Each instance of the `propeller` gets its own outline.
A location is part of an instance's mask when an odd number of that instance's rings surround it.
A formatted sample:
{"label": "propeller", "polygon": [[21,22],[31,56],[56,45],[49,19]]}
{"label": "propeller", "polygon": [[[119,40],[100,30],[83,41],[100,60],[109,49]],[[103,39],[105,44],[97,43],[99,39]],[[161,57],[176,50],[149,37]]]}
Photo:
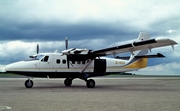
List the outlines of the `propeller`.
{"label": "propeller", "polygon": [[39,44],[37,44],[37,54],[39,54]]}
{"label": "propeller", "polygon": [[36,55],[28,56],[33,59],[34,58],[36,58],[39,53],[39,45],[38,43],[36,49],[37,55]]}
{"label": "propeller", "polygon": [[67,51],[68,48],[68,37],[65,37],[65,47]]}
{"label": "propeller", "polygon": [[[68,37],[65,37],[65,47],[67,51],[68,48]],[[69,69],[69,63],[70,65],[69,59],[69,55],[65,55],[67,56],[67,66]]]}

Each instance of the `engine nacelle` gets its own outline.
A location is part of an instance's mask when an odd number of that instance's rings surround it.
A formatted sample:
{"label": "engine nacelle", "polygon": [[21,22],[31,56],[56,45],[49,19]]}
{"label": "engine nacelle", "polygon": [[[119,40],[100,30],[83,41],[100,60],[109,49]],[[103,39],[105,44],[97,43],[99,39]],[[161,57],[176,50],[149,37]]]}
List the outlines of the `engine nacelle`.
{"label": "engine nacelle", "polygon": [[67,55],[73,54],[76,55],[87,55],[89,52],[89,50],[85,49],[79,49],[74,48],[70,49],[62,51],[62,54]]}
{"label": "engine nacelle", "polygon": [[133,47],[136,47],[137,43],[142,41],[144,40],[133,40],[135,41],[131,41],[133,42],[131,43]]}

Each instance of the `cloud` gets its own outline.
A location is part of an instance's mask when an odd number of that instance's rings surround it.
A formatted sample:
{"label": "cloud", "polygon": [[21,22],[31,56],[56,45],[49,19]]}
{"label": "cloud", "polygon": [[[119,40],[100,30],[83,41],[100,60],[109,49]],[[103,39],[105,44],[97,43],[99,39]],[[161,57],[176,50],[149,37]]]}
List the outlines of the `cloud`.
{"label": "cloud", "polygon": [[5,72],[5,65],[0,65],[0,73],[3,72]]}
{"label": "cloud", "polygon": [[148,67],[140,70],[138,71],[134,71],[135,74],[150,75],[180,75],[179,73],[176,73],[180,71],[179,66],[180,62],[173,62],[171,63],[165,63],[164,65],[164,63],[153,66]]}
{"label": "cloud", "polygon": [[[39,42],[41,41],[36,42],[32,42],[16,40],[17,41],[1,41],[0,44],[0,63],[3,64],[7,64],[13,62],[19,61],[21,60],[25,60],[29,59],[29,56],[32,55],[36,54],[36,47],[38,43],[40,48],[40,53],[47,52],[54,52],[57,48],[60,52],[63,50],[65,50],[65,41],[45,41]],[[104,45],[107,44],[108,40],[108,39],[87,39],[83,40],[69,40],[69,48],[75,48],[73,47],[79,48],[85,49],[83,48],[85,48],[93,50],[99,48],[104,48]],[[97,45],[92,45],[92,44],[96,44]]]}
{"label": "cloud", "polygon": [[[30,40],[34,39],[47,40],[56,40],[60,38],[61,40],[66,36],[73,37],[79,39],[90,37],[92,38],[97,37],[111,36],[120,37],[117,35],[131,35],[128,33],[134,34],[140,31],[146,31],[150,33],[161,33],[161,34],[167,30],[172,30],[172,28],[176,28],[178,22],[179,13],[175,10],[179,8],[178,2],[174,1],[169,1],[161,2],[153,1],[149,2],[141,0],[139,2],[130,0],[124,1],[114,0],[110,1],[106,0],[103,2],[98,0],[93,2],[87,0],[82,2],[78,0],[66,1],[56,1],[58,0],[46,1],[42,0],[38,1],[33,0],[29,1],[25,1],[21,0],[15,2],[1,1],[1,5],[3,10],[0,11],[0,20],[3,22],[0,26],[1,35],[1,39],[13,40],[20,39],[26,39]],[[171,27],[166,28],[171,24]],[[169,23],[171,19],[172,23]]]}

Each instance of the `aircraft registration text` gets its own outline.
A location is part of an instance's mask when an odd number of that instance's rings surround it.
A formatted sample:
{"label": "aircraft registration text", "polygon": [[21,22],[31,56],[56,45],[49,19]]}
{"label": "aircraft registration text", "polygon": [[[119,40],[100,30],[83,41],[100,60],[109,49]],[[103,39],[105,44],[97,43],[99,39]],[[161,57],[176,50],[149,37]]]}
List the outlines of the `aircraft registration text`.
{"label": "aircraft registration text", "polygon": [[116,64],[125,64],[125,62],[123,61],[115,61]]}

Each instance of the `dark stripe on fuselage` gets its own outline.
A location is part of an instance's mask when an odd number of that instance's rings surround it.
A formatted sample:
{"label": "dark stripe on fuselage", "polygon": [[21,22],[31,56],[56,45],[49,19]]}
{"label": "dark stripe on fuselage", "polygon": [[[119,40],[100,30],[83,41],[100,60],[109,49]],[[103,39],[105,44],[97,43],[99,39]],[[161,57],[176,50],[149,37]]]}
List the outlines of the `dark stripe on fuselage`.
{"label": "dark stripe on fuselage", "polygon": [[[82,78],[84,75],[84,73],[70,72],[28,72],[14,71],[10,72],[12,71],[8,71],[7,73],[12,73],[14,74],[27,76],[32,77],[40,77],[45,78],[43,77],[56,78]],[[88,75],[88,79],[90,77],[103,76],[112,74],[116,74],[113,72],[109,72],[104,74],[94,73],[88,73],[89,77]],[[119,71],[118,73],[120,73]]]}

